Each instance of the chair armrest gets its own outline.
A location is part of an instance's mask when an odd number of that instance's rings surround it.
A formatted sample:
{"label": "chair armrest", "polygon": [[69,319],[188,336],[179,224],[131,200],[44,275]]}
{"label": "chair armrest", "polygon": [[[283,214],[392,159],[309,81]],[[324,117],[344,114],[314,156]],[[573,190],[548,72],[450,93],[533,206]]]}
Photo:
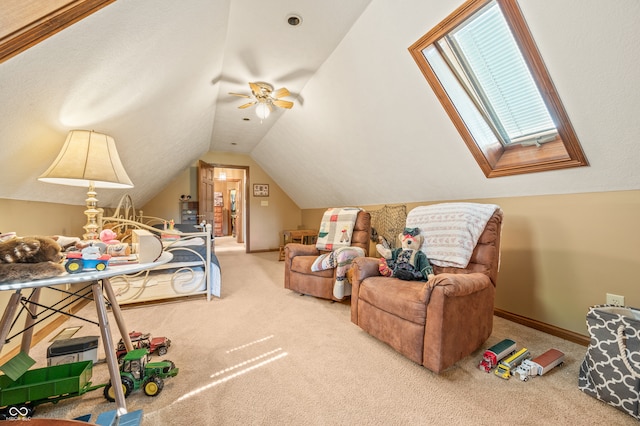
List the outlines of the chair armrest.
{"label": "chair armrest", "polygon": [[296,243],[288,243],[285,247],[285,253],[286,257],[290,259],[297,256],[318,256],[320,253],[314,245],[307,245]]}
{"label": "chair armrest", "polygon": [[356,257],[352,262],[348,276],[349,275],[352,287],[351,294],[351,320],[354,324],[358,324],[358,318],[357,309],[359,298],[359,291],[360,283],[366,278],[371,277],[380,276],[379,269],[379,259],[371,257]]}
{"label": "chair armrest", "polygon": [[481,273],[459,274],[443,273],[435,276],[426,282],[422,290],[422,301],[428,303],[432,292],[435,287],[442,287],[444,295],[448,297],[460,297],[469,295],[475,293],[493,285],[487,275]]}
{"label": "chair armrest", "polygon": [[370,257],[358,257],[352,260],[352,279],[359,284],[363,279],[373,276],[379,276],[379,259]]}

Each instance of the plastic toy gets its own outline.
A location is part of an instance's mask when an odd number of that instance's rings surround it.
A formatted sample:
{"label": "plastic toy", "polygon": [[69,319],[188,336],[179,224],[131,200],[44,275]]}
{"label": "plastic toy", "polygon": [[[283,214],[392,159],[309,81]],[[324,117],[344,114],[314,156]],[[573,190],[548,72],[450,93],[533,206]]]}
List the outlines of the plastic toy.
{"label": "plastic toy", "polygon": [[479,369],[489,373],[491,369],[497,366],[499,361],[516,352],[516,342],[510,339],[505,339],[500,342],[492,346],[485,351],[482,359],[478,366]]}
{"label": "plastic toy", "polygon": [[[120,374],[125,398],[129,396],[132,391],[142,388],[144,392],[147,396],[156,396],[162,391],[164,384],[164,379],[176,376],[179,370],[172,361],[167,360],[155,362],[149,362],[149,354],[147,349],[136,349],[129,352],[123,357],[120,369]],[[104,389],[104,397],[111,402],[115,401],[115,392],[110,381]]]}
{"label": "plastic toy", "polygon": [[530,359],[531,355],[528,349],[523,348],[517,352],[504,360],[500,361],[495,371],[496,375],[504,379],[509,379],[516,367],[522,363],[526,359]]}
{"label": "plastic toy", "polygon": [[120,244],[120,242],[117,238],[118,236],[116,232],[111,229],[104,229],[100,232],[99,237],[99,239],[104,243],[108,245],[113,245]]}
{"label": "plastic toy", "polygon": [[79,273],[86,269],[94,269],[100,271],[104,270],[107,268],[109,260],[111,256],[106,254],[102,255],[98,247],[91,245],[86,247],[80,252],[71,252],[67,253],[67,261],[65,264],[65,268],[68,273]]}
{"label": "plastic toy", "polygon": [[[158,356],[162,356],[166,354],[171,344],[171,340],[165,337],[150,337],[150,333],[144,333],[133,331],[128,334],[135,350],[144,348],[148,350],[151,355],[156,351]],[[126,348],[122,339],[121,338],[117,345],[116,354],[118,361],[122,361],[122,359],[127,353]]]}
{"label": "plastic toy", "polygon": [[530,376],[543,375],[553,368],[559,365],[562,365],[564,361],[564,353],[556,349],[550,349],[532,360],[526,359],[514,370],[514,375],[518,375],[522,381],[527,381]]}
{"label": "plastic toy", "polygon": [[[91,380],[93,365],[93,360],[68,363],[28,370],[36,362],[22,351],[0,367],[5,374],[0,375],[0,420],[16,417],[31,417],[38,405],[49,402],[54,404],[62,400],[75,397],[100,388],[104,388],[104,397],[111,402],[115,401],[115,393],[111,382],[92,386]],[[179,370],[172,361],[149,362],[149,354],[147,349],[137,349],[129,352],[124,358],[120,368],[120,374],[125,398],[134,390],[142,388],[147,396],[158,396],[164,385],[164,379],[176,376]]]}
{"label": "plastic toy", "polygon": [[89,360],[52,366],[30,370],[18,367],[24,365],[27,369],[36,362],[23,353],[21,353],[2,366],[4,372],[8,372],[7,368],[20,370],[14,375],[10,375],[16,379],[13,381],[9,374],[0,375],[0,420],[9,417],[15,417],[16,413],[23,417],[31,417],[35,411],[36,406],[47,402],[56,403],[62,400],[79,396],[85,393],[105,386],[105,384],[92,386],[91,379],[92,375],[93,361]]}

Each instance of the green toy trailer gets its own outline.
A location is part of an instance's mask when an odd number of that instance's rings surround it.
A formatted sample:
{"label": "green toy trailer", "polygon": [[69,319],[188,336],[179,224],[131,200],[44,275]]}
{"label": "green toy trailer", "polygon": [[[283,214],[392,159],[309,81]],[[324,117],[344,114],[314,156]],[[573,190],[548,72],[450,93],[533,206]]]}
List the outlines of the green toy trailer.
{"label": "green toy trailer", "polygon": [[[10,374],[0,375],[0,418],[6,418],[9,413],[17,410],[26,417],[32,416],[36,406],[47,402],[56,403],[64,399],[75,397],[85,393],[105,386],[105,384],[93,386],[91,382],[93,361],[88,360],[73,363],[63,364],[30,370],[14,375],[14,381]],[[26,368],[34,364],[30,363]]]}
{"label": "green toy trailer", "polygon": [[[56,403],[62,400],[82,395],[87,392],[104,387],[104,395],[107,400],[114,401],[116,396],[111,383],[91,386],[93,360],[62,364],[29,370],[36,362],[26,354],[22,352],[0,367],[5,374],[0,376],[0,421],[13,416],[17,413],[22,417],[31,417],[37,405],[49,402]],[[172,361],[149,362],[149,354],[147,349],[138,349],[129,352],[123,359],[120,369],[120,375],[125,397],[135,390],[142,388],[147,396],[158,396],[164,385],[164,379],[176,376],[179,370]]]}

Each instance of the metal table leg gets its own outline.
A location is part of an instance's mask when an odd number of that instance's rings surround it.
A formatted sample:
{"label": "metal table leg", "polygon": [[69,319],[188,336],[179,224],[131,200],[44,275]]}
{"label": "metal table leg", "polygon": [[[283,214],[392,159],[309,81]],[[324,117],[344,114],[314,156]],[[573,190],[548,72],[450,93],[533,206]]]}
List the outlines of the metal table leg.
{"label": "metal table leg", "polygon": [[112,312],[116,321],[118,327],[127,352],[133,350],[133,347],[130,338],[129,333],[127,329],[118,303],[117,302],[115,294],[113,290],[109,279],[104,277],[103,282],[103,287],[106,294],[111,304]]}
{"label": "metal table leg", "polygon": [[15,317],[16,312],[20,301],[21,295],[21,290],[16,290],[11,296],[5,309],[0,322],[0,351],[1,351],[11,328],[11,325]]}
{"label": "metal table leg", "polygon": [[105,351],[107,364],[112,385],[114,391],[118,417],[127,413],[125,399],[116,356],[115,349],[112,339],[108,318],[105,305],[105,302],[100,283],[96,281],[92,286],[92,289],[98,317],[99,325]]}
{"label": "metal table leg", "polygon": [[30,298],[29,297],[29,302],[32,302],[26,316],[24,330],[21,342],[21,351],[27,354],[29,354],[30,349],[32,341],[33,331],[33,325],[35,322],[35,318],[32,316],[31,311],[36,312],[38,308],[39,299],[41,290],[41,288],[34,288]]}

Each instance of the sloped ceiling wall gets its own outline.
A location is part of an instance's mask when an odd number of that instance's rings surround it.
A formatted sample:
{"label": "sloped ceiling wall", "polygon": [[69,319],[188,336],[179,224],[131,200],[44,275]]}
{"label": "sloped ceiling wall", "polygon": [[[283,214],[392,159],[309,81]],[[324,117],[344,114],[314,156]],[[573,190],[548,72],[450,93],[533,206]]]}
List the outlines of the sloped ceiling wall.
{"label": "sloped ceiling wall", "polygon": [[[640,189],[640,129],[636,115],[640,108],[640,60],[638,56],[640,1],[562,0],[548,1],[520,0],[521,7],[589,161],[589,167],[486,180],[406,49],[461,4],[463,0],[371,0],[339,45],[299,92],[305,102],[282,114],[250,154],[301,208],[440,200]],[[230,4],[250,8],[252,0],[202,0],[186,2],[141,0],[117,2],[0,65],[0,146],[3,161],[0,198],[83,204],[86,190],[41,183],[35,179],[51,164],[70,128],[90,128],[114,135],[124,165],[136,186],[131,192],[137,205],[143,205],[218,142],[211,140],[219,88],[210,80],[222,72]],[[97,192],[102,206],[113,205],[122,193],[103,189]],[[268,42],[268,25],[258,30]]]}
{"label": "sloped ceiling wall", "polygon": [[591,167],[489,179],[485,178],[407,51],[409,46],[462,3],[458,0],[389,2],[373,0],[338,48],[304,89],[305,105],[289,112],[276,123],[251,155],[303,209],[349,204],[362,205],[385,203],[640,189],[640,149],[637,142],[640,134],[636,116],[640,102],[639,56],[634,53],[640,40],[635,18],[640,15],[640,3],[630,0],[611,2],[568,0],[548,1],[520,0],[521,7],[582,144]]}
{"label": "sloped ceiling wall", "polygon": [[[211,77],[221,70],[229,4],[228,0],[187,2],[142,0],[138,1],[117,1],[0,65],[0,146],[4,163],[0,198],[78,204],[84,204],[86,189],[43,183],[36,180],[55,158],[69,130],[76,128],[89,129],[113,135],[123,164],[136,187],[131,191],[138,206],[161,191],[167,183],[209,149],[217,88],[211,84]],[[124,191],[97,189],[100,206],[114,206]]]}

